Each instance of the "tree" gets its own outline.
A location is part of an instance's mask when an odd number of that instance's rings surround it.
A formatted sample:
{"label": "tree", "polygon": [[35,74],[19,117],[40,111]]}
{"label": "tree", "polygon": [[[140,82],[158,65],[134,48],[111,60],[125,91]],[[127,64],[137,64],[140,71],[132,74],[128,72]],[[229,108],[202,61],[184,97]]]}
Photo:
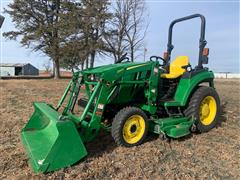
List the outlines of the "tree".
{"label": "tree", "polygon": [[125,2],[123,1],[117,0],[116,2],[112,3],[113,9],[113,14],[112,18],[107,21],[107,27],[105,30],[104,35],[104,39],[106,43],[105,47],[105,51],[106,51],[112,54],[114,58],[114,62],[116,63],[123,55],[127,50],[128,52],[129,45],[126,40],[126,31],[125,31],[128,21],[128,19],[126,17],[127,11],[126,13]]}
{"label": "tree", "polygon": [[148,26],[145,21],[147,16],[144,15],[146,15],[145,11],[146,13],[145,1],[143,0],[127,0],[126,3],[127,15],[128,21],[127,26],[125,29],[125,31],[130,48],[130,60],[133,61],[134,61],[136,51],[140,50],[143,46],[143,41],[145,37]]}
{"label": "tree", "polygon": [[65,43],[61,48],[61,66],[68,69],[72,69],[77,67],[77,66],[81,65],[83,70],[84,63],[86,66],[86,68],[94,66],[95,56],[99,53],[103,53],[103,49],[102,32],[105,27],[105,23],[108,18],[110,18],[110,14],[108,12],[108,6],[109,4],[107,0],[81,0],[81,8],[72,8],[66,15],[68,20],[71,19],[70,27],[67,28],[71,31],[71,36],[67,39]]}
{"label": "tree", "polygon": [[51,65],[49,59],[47,62],[46,60],[43,64],[44,69],[45,67],[45,72],[50,73],[51,71]]}
{"label": "tree", "polygon": [[144,0],[117,0],[112,2],[113,8],[113,17],[108,23],[108,29],[106,29],[105,36],[106,45],[105,49],[113,55],[115,62],[122,57],[125,52],[129,52],[131,61],[134,61],[135,56],[136,52],[140,50],[143,46],[143,43],[148,25],[147,22],[147,18],[145,4]]}
{"label": "tree", "polygon": [[53,73],[55,78],[59,78],[60,74],[59,71],[60,67],[72,69],[80,65],[83,67],[84,63],[88,67],[94,67],[95,55],[100,54],[112,53],[116,62],[124,53],[129,51],[131,55],[131,60],[133,61],[135,52],[140,48],[144,37],[142,33],[143,28],[142,24],[144,7],[144,1],[130,0],[123,1],[117,0],[115,4],[114,12],[111,12],[110,4],[108,0],[48,0],[14,0],[4,11],[10,15],[17,30],[4,33],[4,36],[10,39],[17,40],[25,47],[30,48],[34,51],[40,51],[50,57],[53,62]]}
{"label": "tree", "polygon": [[9,4],[7,9],[4,11],[9,14],[12,18],[14,24],[17,30],[4,33],[4,36],[10,39],[17,40],[15,39],[20,38],[20,43],[25,47],[30,48],[34,51],[40,51],[45,54],[49,56],[53,62],[54,66],[54,77],[59,79],[60,75],[59,71],[60,65],[60,48],[65,42],[67,38],[72,35],[72,31],[67,31],[67,26],[71,27],[69,20],[67,20],[65,16],[76,6],[75,1],[51,0],[14,0],[14,2]]}
{"label": "tree", "polygon": [[[107,0],[82,0],[82,5],[83,9],[82,13],[83,19],[82,18],[83,26],[83,35],[85,40],[85,44],[88,49],[90,58],[90,68],[94,67],[95,57],[97,53],[103,53],[104,49],[104,47],[103,36],[106,23],[106,22],[111,16],[111,15],[108,11],[109,1]],[[86,60],[86,65],[88,68],[88,57]]]}
{"label": "tree", "polygon": [[69,42],[62,47],[61,48],[60,50],[62,53],[60,60],[60,66],[63,68],[74,71],[74,69],[78,69],[79,65],[83,66],[82,67],[81,69],[83,69],[84,62],[85,62],[89,55],[89,53],[86,48],[84,42],[80,43],[82,42],[78,40],[71,40],[73,41]]}

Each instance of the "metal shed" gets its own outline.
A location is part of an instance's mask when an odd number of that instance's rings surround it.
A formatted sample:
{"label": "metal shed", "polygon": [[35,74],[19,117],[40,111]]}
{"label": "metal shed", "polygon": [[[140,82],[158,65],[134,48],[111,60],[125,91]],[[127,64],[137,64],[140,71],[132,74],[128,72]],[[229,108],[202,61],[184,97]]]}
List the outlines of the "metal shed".
{"label": "metal shed", "polygon": [[39,75],[39,70],[35,67],[29,63],[0,63],[0,76],[12,76],[29,75]]}

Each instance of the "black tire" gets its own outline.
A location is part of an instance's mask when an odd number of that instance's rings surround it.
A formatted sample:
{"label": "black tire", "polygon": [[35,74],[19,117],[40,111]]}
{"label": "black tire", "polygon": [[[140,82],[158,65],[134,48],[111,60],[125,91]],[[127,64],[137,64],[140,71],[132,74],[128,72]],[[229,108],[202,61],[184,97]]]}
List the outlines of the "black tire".
{"label": "black tire", "polygon": [[[130,147],[134,146],[139,145],[143,142],[147,134],[148,128],[147,116],[146,115],[141,109],[134,107],[126,107],[122,109],[115,115],[115,116],[113,120],[112,125],[111,133],[113,138],[117,144],[118,145],[123,146]],[[134,143],[130,143],[125,140],[125,137],[123,129],[126,122],[130,117],[135,116],[133,115],[141,116],[144,121],[145,125],[145,128],[143,128],[141,133],[142,133],[144,129],[144,132],[141,137],[138,141]],[[143,122],[142,120],[141,122]]]}
{"label": "black tire", "polygon": [[[184,112],[185,116],[191,119],[193,118],[195,120],[195,124],[198,131],[201,132],[207,132],[213,128],[219,123],[220,119],[221,109],[220,104],[220,100],[218,95],[214,88],[210,87],[202,86],[195,91],[191,98],[187,108],[186,108]],[[211,120],[210,124],[203,123],[200,119],[200,112],[201,106],[204,100],[204,99],[209,96],[215,99],[216,104],[216,112],[215,117],[209,118],[213,120]],[[210,110],[209,110],[208,114],[212,111]],[[215,113],[215,110],[213,110],[214,111]]]}

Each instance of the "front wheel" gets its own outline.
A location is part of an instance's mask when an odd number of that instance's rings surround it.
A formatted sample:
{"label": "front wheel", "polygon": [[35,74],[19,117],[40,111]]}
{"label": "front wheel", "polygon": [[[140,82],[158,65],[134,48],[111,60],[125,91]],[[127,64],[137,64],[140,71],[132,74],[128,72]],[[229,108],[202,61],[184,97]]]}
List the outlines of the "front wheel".
{"label": "front wheel", "polygon": [[119,111],[114,118],[112,125],[112,131],[111,129],[112,136],[117,144],[120,145],[124,146],[129,147],[135,146],[141,144],[144,140],[147,134],[148,125],[147,122],[147,117],[144,112],[140,109],[135,107],[126,107]]}
{"label": "front wheel", "polygon": [[191,98],[188,106],[184,112],[185,116],[191,119],[193,118],[198,131],[202,132],[206,132],[210,130],[216,126],[218,124],[220,115],[220,100],[218,95],[214,88],[202,86],[197,89],[194,93]]}

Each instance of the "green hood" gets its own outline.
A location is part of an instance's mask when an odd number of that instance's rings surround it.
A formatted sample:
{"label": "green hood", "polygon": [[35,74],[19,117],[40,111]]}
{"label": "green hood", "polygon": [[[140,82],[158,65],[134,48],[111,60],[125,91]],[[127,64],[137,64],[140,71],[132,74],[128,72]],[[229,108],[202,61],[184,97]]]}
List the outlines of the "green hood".
{"label": "green hood", "polygon": [[120,69],[132,67],[138,65],[142,65],[150,63],[148,62],[141,63],[137,62],[126,62],[128,63],[123,63],[115,64],[105,65],[93,68],[90,68],[83,71],[81,72],[88,74],[94,74],[103,73],[109,71],[113,71],[117,70],[116,71]]}

